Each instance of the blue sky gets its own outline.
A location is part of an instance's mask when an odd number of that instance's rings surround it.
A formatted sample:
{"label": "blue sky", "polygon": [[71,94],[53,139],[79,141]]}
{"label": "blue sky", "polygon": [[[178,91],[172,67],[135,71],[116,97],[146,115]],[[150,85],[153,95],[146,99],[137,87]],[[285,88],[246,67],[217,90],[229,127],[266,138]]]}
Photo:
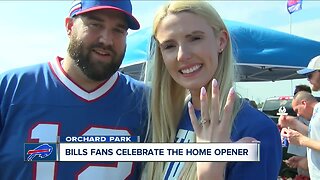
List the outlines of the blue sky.
{"label": "blue sky", "polygon": [[[0,14],[1,20],[0,37],[1,41],[0,46],[1,51],[0,56],[0,73],[9,69],[42,62],[47,62],[58,55],[64,56],[68,41],[64,26],[64,20],[68,13],[71,1],[66,1],[60,0],[58,1],[0,1],[0,5],[1,9]],[[289,33],[290,29],[290,16],[286,8],[286,1],[238,1],[209,1],[217,10],[223,19],[233,20],[269,28]],[[320,41],[320,35],[319,31],[320,23],[320,1],[303,0],[303,9],[291,15],[292,26],[291,30],[293,34],[318,41]],[[294,80],[292,81],[286,81],[262,83],[238,83],[237,90],[245,97],[261,101],[268,97],[286,95],[291,95],[295,84],[307,84],[307,80]],[[133,13],[140,22],[142,28],[152,25],[152,21],[154,12],[164,1],[133,0]],[[276,86],[277,91],[274,90]]]}

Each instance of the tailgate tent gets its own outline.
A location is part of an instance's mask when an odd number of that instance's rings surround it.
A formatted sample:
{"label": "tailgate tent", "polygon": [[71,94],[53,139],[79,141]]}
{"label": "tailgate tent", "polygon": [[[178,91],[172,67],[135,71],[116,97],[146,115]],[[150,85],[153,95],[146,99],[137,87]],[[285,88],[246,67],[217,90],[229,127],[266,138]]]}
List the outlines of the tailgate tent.
{"label": "tailgate tent", "polygon": [[[320,42],[300,37],[286,33],[234,21],[225,21],[233,43],[233,49],[240,80],[240,82],[257,81],[272,81],[303,78],[305,76],[298,75],[295,71],[307,66],[310,59],[320,54]],[[148,52],[151,34],[151,27],[147,27],[127,36],[127,50],[121,69],[124,73],[128,74],[138,79],[140,79],[143,66],[148,58]]]}

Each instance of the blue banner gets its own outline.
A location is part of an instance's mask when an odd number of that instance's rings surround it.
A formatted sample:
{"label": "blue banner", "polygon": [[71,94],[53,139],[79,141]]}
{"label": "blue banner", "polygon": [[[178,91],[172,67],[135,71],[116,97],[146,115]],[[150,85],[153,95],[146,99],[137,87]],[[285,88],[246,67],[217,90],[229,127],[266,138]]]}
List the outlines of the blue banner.
{"label": "blue banner", "polygon": [[140,142],[140,140],[139,136],[62,136],[64,137],[60,137],[60,143],[110,143],[114,142],[118,143],[121,142],[126,143],[135,142]]}

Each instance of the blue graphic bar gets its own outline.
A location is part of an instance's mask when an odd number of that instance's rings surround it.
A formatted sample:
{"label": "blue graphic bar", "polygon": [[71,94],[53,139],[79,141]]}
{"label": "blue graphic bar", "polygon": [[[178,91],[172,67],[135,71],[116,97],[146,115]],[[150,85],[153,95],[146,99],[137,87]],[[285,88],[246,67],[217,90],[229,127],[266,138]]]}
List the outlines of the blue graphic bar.
{"label": "blue graphic bar", "polygon": [[107,143],[114,142],[119,143],[123,142],[125,143],[136,142],[134,143],[140,142],[140,137],[138,136],[61,136],[60,139],[59,143]]}

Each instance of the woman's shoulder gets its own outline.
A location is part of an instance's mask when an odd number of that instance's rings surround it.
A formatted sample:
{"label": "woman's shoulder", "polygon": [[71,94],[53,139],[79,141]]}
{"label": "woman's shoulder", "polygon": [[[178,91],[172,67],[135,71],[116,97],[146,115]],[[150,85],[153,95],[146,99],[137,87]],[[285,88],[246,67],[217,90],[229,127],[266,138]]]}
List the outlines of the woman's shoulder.
{"label": "woman's shoulder", "polygon": [[237,114],[236,119],[236,121],[246,122],[252,124],[260,123],[267,124],[275,124],[267,115],[257,109],[253,108],[248,102],[243,102],[239,111]]}
{"label": "woman's shoulder", "polygon": [[239,136],[248,136],[261,133],[264,132],[268,132],[272,133],[272,131],[274,132],[279,130],[273,120],[268,117],[267,115],[251,106],[246,102],[244,102],[241,106],[241,107],[234,121],[233,130],[233,132],[239,132],[236,134],[243,134]]}

